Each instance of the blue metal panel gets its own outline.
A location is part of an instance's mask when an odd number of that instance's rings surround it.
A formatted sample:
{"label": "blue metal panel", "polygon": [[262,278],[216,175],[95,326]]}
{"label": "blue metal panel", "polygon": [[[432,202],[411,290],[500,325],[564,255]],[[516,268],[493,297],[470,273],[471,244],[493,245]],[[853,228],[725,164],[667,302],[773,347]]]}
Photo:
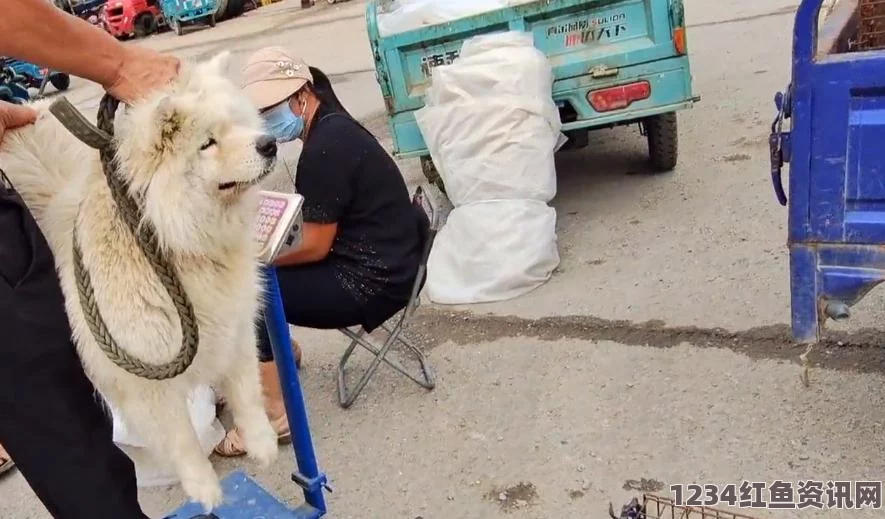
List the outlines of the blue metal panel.
{"label": "blue metal panel", "polygon": [[319,511],[307,505],[294,510],[290,510],[274,497],[263,489],[243,472],[238,471],[225,478],[222,482],[225,498],[224,504],[213,512],[214,517],[205,515],[200,505],[193,503],[184,506],[164,518],[165,519],[271,519],[317,519],[322,515]]}
{"label": "blue metal panel", "polygon": [[816,342],[819,332],[819,323],[817,307],[817,275],[814,248],[804,245],[794,245],[790,250],[791,273],[792,323],[792,331],[795,340],[802,342]]}
{"label": "blue metal panel", "polygon": [[602,65],[612,68],[628,66],[676,56],[672,38],[668,0],[622,0],[618,2],[606,2],[602,0],[546,0],[491,12],[381,38],[377,31],[374,1],[366,8],[370,39],[383,59],[377,65],[391,97],[389,108],[393,114],[423,107],[423,95],[429,83],[432,68],[456,59],[465,40],[477,35],[512,30],[521,30],[532,33],[537,48],[549,56],[556,80],[585,75],[595,66]]}
{"label": "blue metal panel", "polygon": [[[789,241],[791,245],[792,327],[794,339],[805,342],[817,342],[824,320],[847,318],[849,309],[885,278],[885,146],[885,59],[885,51],[831,53],[818,49],[818,18],[823,0],[803,0],[795,17],[792,82],[788,88],[779,118],[792,119],[790,132],[782,132],[777,119],[772,129],[772,176],[777,188],[781,162],[790,162],[789,201]],[[841,27],[826,27],[832,33],[841,33]],[[832,23],[847,23],[847,16]]]}
{"label": "blue metal panel", "polygon": [[186,22],[207,18],[216,13],[218,6],[217,0],[161,0],[160,6],[164,16],[167,20],[176,20]]}

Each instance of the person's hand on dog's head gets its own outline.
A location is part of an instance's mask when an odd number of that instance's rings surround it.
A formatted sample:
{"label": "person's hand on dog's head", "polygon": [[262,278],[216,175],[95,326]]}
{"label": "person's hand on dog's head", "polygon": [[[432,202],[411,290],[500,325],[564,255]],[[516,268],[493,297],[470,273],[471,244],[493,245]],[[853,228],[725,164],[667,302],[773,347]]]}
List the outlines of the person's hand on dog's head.
{"label": "person's hand on dog's head", "polygon": [[38,113],[30,107],[13,104],[4,101],[0,101],[0,142],[2,142],[3,136],[6,130],[14,129],[23,126],[34,123]]}
{"label": "person's hand on dog's head", "polygon": [[106,91],[114,97],[124,103],[130,104],[148,95],[153,91],[164,87],[178,76],[180,65],[180,60],[174,56],[162,54],[140,47],[126,45],[120,65],[117,70],[116,76],[110,84],[104,86]]}

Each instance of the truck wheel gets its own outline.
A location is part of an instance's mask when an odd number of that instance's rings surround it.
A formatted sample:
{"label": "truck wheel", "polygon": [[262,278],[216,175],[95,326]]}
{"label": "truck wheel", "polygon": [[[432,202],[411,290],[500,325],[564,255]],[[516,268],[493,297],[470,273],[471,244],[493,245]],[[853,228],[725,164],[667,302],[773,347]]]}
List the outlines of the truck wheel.
{"label": "truck wheel", "polygon": [[215,27],[216,25],[216,17],[214,14],[209,17],[208,23],[210,27]]}
{"label": "truck wheel", "polygon": [[216,5],[216,9],[215,13],[218,20],[221,21],[227,20],[229,18],[227,10],[228,10],[228,0],[217,0]]}
{"label": "truck wheel", "polygon": [[135,32],[136,37],[145,37],[157,31],[157,23],[153,15],[149,13],[144,13],[138,16],[134,22]]}
{"label": "truck wheel", "polygon": [[59,91],[64,91],[68,89],[70,85],[70,76],[67,74],[58,73],[50,76],[50,82],[55,89]]}
{"label": "truck wheel", "polygon": [[[224,16],[222,19],[228,19],[238,17],[244,13],[245,9],[245,4],[244,0],[228,0]],[[220,8],[217,12],[222,12]]]}
{"label": "truck wheel", "polygon": [[646,118],[642,123],[647,137],[650,163],[653,169],[658,172],[665,172],[672,171],[677,164],[678,152],[678,133],[677,116],[675,111]]}
{"label": "truck wheel", "polygon": [[447,195],[443,181],[430,157],[421,157],[422,172],[427,180],[429,182],[441,190],[443,194]]}

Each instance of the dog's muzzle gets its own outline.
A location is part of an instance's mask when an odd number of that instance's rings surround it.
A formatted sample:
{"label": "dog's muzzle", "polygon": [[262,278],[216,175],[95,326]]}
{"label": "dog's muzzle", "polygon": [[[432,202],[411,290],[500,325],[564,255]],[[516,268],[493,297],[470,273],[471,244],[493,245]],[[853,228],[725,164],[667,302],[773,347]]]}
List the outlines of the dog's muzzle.
{"label": "dog's muzzle", "polygon": [[274,158],[265,161],[265,166],[260,175],[251,180],[245,181],[233,181],[219,184],[218,189],[224,191],[234,189],[245,189],[260,183],[263,180],[272,172],[276,163],[276,159]]}
{"label": "dog's muzzle", "polygon": [[278,149],[275,137],[264,133],[255,140],[255,148],[258,153],[264,160],[264,167],[262,173],[254,179],[249,181],[238,181],[224,183],[219,185],[219,190],[228,190],[236,188],[247,188],[259,183],[272,172],[276,164]]}

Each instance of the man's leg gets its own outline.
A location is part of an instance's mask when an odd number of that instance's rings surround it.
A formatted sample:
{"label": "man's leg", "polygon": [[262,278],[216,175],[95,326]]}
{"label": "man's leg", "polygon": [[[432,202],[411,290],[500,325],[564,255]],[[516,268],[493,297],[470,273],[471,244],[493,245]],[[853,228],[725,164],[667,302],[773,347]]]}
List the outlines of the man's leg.
{"label": "man's leg", "polygon": [[94,519],[98,518],[147,519],[138,504],[134,467],[131,461],[112,441],[112,424],[84,372],[74,348],[51,253],[44,238],[18,196],[0,184],[0,357],[0,441],[15,461],[20,471],[51,514],[59,519]]}

